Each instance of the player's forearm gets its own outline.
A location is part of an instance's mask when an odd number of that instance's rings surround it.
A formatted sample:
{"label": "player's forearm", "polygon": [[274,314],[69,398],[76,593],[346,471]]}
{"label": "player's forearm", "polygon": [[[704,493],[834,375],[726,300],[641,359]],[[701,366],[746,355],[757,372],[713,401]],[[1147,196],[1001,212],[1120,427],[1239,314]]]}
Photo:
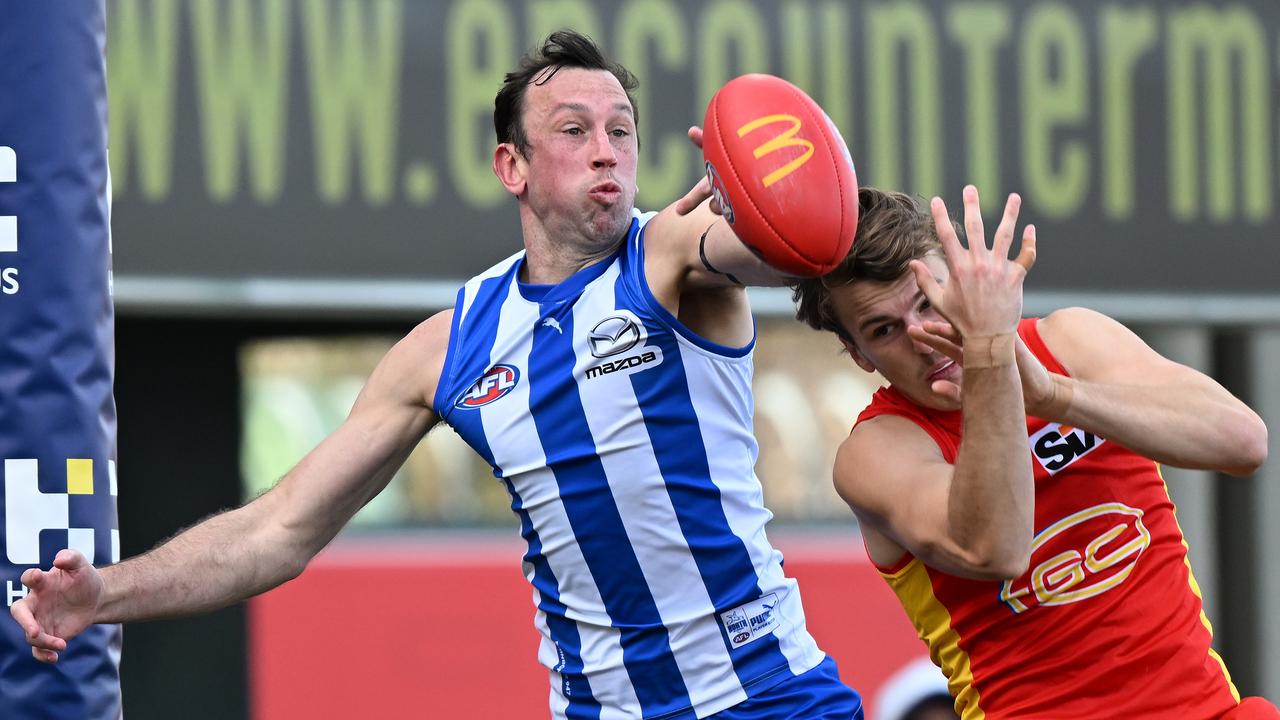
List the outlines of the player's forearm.
{"label": "player's forearm", "polygon": [[720,220],[710,229],[701,245],[699,261],[702,267],[733,278],[737,282],[748,286],[763,287],[783,286],[796,280],[769,265],[739,237],[733,231],[726,221]]}
{"label": "player's forearm", "polygon": [[1026,423],[1020,382],[1016,367],[1011,364],[987,368],[966,368],[964,375],[963,432],[949,494],[949,522],[951,535],[957,546],[967,553],[966,561],[974,570],[1007,577],[1018,575],[1025,566],[1030,547],[1034,504],[1034,489],[1026,441]]}
{"label": "player's forearm", "polygon": [[1214,470],[1240,475],[1252,473],[1267,457],[1267,429],[1261,418],[1244,404],[1215,385],[1195,383],[1145,386],[1098,384],[1055,375],[1054,381],[1068,387],[1070,402],[1047,418],[1083,429],[1159,462],[1179,467]]}
{"label": "player's forearm", "polygon": [[167,542],[142,555],[102,570],[105,591],[95,621],[113,623],[189,615],[223,607],[274,587],[296,576],[305,566],[308,556],[279,543],[282,534],[272,532],[271,520],[265,510],[274,499],[269,494],[244,507],[214,516],[188,529]]}

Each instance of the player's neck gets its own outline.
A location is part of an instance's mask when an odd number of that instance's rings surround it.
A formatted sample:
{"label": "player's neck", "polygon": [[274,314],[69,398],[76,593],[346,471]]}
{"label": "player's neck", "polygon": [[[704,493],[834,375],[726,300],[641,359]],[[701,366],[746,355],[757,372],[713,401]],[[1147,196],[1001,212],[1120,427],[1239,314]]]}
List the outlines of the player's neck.
{"label": "player's neck", "polygon": [[526,283],[552,285],[558,284],[581,270],[610,256],[617,250],[619,243],[625,239],[625,235],[605,245],[581,239],[577,242],[569,241],[560,238],[552,239],[540,223],[525,224],[524,238],[526,253],[520,280]]}

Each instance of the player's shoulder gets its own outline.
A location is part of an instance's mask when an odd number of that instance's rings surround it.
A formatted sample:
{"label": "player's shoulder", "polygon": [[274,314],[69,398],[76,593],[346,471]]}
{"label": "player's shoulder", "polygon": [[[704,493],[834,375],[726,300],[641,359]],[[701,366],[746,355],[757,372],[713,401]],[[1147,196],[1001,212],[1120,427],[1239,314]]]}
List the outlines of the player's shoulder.
{"label": "player's shoulder", "polygon": [[1083,333],[1089,333],[1103,326],[1116,326],[1118,322],[1106,315],[1093,309],[1077,306],[1073,306],[1056,310],[1043,317],[1037,324],[1037,329],[1043,337],[1048,338],[1057,336],[1070,337]]}
{"label": "player's shoulder", "polygon": [[447,350],[453,323],[454,310],[450,308],[436,313],[419,323],[393,348],[393,352],[417,358],[419,362],[430,364],[438,358],[439,364],[443,364],[445,354]]}
{"label": "player's shoulder", "polygon": [[859,422],[838,448],[834,470],[834,481],[837,492],[856,511],[866,512],[878,517],[886,515],[892,504],[902,500],[901,490],[909,486],[902,481],[919,473],[922,469],[947,465],[942,450],[928,433],[911,419],[899,415],[883,414]]}
{"label": "player's shoulder", "polygon": [[881,414],[859,422],[841,444],[837,451],[837,467],[856,474],[865,471],[877,474],[915,460],[943,460],[942,452],[937,443],[921,426],[911,419],[897,414]]}
{"label": "player's shoulder", "polygon": [[874,461],[892,460],[898,453],[907,454],[924,453],[941,455],[936,443],[924,429],[912,419],[899,414],[885,413],[859,421],[841,444],[838,452]]}
{"label": "player's shoulder", "polygon": [[1098,362],[1105,362],[1114,354],[1139,342],[1131,331],[1118,321],[1098,311],[1082,307],[1068,307],[1051,312],[1037,323],[1037,330],[1046,347],[1073,375]]}
{"label": "player's shoulder", "polygon": [[402,395],[430,405],[441,377],[448,349],[454,309],[447,309],[434,314],[416,326],[391,348],[380,363],[374,377],[393,394]]}

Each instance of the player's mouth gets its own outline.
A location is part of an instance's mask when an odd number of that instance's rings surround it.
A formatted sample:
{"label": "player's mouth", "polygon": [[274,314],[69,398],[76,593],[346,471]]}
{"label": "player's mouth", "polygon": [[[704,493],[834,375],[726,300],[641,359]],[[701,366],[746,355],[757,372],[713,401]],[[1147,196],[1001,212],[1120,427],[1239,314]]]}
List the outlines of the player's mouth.
{"label": "player's mouth", "polygon": [[604,182],[591,187],[588,191],[588,196],[593,200],[602,205],[610,206],[616,203],[620,198],[622,194],[622,188],[619,184],[612,182]]}
{"label": "player's mouth", "polygon": [[927,382],[932,383],[941,380],[955,381],[960,375],[960,368],[952,359],[945,359],[934,366],[927,376]]}

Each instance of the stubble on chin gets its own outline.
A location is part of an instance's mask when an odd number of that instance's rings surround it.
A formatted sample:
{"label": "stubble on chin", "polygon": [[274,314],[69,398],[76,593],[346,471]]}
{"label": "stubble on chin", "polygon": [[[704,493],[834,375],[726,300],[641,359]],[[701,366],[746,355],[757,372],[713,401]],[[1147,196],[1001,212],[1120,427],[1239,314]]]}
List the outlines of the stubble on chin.
{"label": "stubble on chin", "polygon": [[618,241],[628,230],[631,218],[629,208],[625,212],[619,209],[621,205],[617,207],[608,209],[600,213],[591,224],[593,240],[603,245]]}

